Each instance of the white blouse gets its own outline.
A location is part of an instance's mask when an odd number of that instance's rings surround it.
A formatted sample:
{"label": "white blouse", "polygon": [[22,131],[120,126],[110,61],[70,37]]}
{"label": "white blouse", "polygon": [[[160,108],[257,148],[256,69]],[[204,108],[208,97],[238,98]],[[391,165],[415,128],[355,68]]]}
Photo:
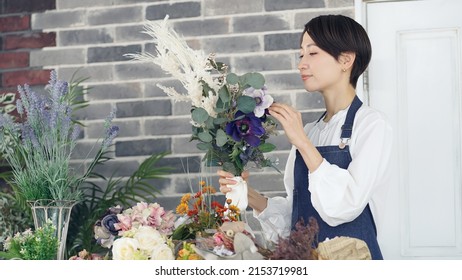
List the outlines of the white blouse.
{"label": "white blouse", "polygon": [[[309,172],[309,188],[312,204],[326,223],[332,226],[336,226],[353,220],[360,215],[365,207],[369,204],[378,231],[380,231],[380,224],[383,219],[385,202],[390,170],[389,165],[392,146],[392,130],[384,114],[363,104],[357,112],[354,121],[352,135],[348,143],[352,159],[348,169],[342,169],[324,160],[320,166],[313,172]],[[287,197],[280,197],[268,198],[267,208],[260,213],[254,210],[254,215],[260,222],[266,239],[277,242],[279,236],[284,237],[289,235],[291,228],[291,220],[294,180],[293,176],[295,157],[295,147],[291,148],[284,174],[284,184],[287,193]],[[333,116],[330,121],[326,123],[322,121],[310,123],[305,126],[305,131],[314,146],[322,146],[339,145],[342,125],[344,124],[348,107]]]}

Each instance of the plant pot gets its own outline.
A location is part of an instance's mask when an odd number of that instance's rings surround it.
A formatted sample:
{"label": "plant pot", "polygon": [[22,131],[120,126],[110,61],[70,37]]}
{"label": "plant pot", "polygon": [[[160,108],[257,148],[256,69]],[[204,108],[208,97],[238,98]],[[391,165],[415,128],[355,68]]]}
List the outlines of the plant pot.
{"label": "plant pot", "polygon": [[40,199],[33,201],[28,201],[31,208],[34,222],[35,229],[39,228],[44,226],[47,220],[51,220],[56,229],[55,234],[58,240],[58,247],[56,259],[59,260],[63,260],[65,255],[66,242],[69,223],[70,219],[70,215],[73,207],[77,202],[72,200],[69,201],[65,200],[60,200]]}

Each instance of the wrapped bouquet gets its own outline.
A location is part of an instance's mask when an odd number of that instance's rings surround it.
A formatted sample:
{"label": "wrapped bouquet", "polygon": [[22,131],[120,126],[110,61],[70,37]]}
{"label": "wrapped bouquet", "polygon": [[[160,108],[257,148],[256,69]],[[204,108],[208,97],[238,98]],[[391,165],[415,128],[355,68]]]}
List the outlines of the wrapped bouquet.
{"label": "wrapped bouquet", "polygon": [[220,166],[225,170],[239,176],[249,163],[253,163],[257,167],[274,167],[274,163],[263,154],[274,150],[275,146],[267,141],[270,135],[275,133],[276,124],[266,109],[273,103],[273,99],[267,92],[264,77],[259,73],[248,73],[241,75],[233,73],[228,73],[228,66],[215,60],[214,53],[206,56],[201,52],[189,48],[185,42],[169,25],[167,16],[163,21],[149,22],[145,25],[145,33],[149,35],[154,39],[156,46],[156,53],[125,54],[127,57],[156,64],[182,83],[186,93],[181,93],[171,87],[158,86],[175,101],[185,101],[191,103],[192,140],[198,141],[197,148],[205,152],[204,161],[209,166]]}

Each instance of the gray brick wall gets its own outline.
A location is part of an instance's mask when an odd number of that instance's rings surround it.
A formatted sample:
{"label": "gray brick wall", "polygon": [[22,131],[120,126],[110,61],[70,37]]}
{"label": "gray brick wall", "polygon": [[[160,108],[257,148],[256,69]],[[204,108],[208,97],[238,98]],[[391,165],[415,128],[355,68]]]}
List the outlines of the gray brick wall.
{"label": "gray brick wall", "polygon": [[[189,0],[154,1],[112,0],[56,0],[56,10],[32,14],[31,28],[57,33],[57,46],[30,53],[33,66],[57,69],[60,79],[69,79],[76,70],[79,77],[89,77],[84,84],[91,88],[87,97],[91,105],[78,113],[86,126],[75,158],[78,162],[87,155],[92,143],[100,137],[102,124],[112,107],[118,109],[115,121],[120,127],[120,134],[116,141],[113,153],[114,159],[97,170],[108,176],[129,176],[142,160],[153,153],[168,151],[169,155],[161,163],[173,167],[172,174],[163,180],[152,182],[162,191],[158,201],[173,210],[181,195],[197,185],[198,180],[205,175],[212,176],[216,186],[215,169],[201,167],[201,153],[189,139],[191,131],[188,103],[173,102],[156,86],[156,82],[182,90],[181,85],[155,66],[126,59],[123,54],[127,53],[153,50],[153,43],[147,35],[141,33],[144,20],[163,19],[167,13],[175,29],[183,35],[192,48],[217,53],[218,60],[228,63],[233,71],[242,74],[248,71],[258,71],[265,75],[270,92],[278,102],[288,103],[301,110],[304,122],[315,120],[323,110],[322,97],[316,93],[306,93],[299,78],[297,68],[300,32],[307,21],[320,14],[341,14],[353,16],[354,0],[292,0],[288,1],[272,0]],[[282,175],[271,169],[255,171],[249,183],[267,196],[283,195]],[[272,138],[278,149],[270,154],[279,160],[279,168],[283,171],[290,145],[283,134]],[[253,225],[252,214],[248,214],[249,223]]]}

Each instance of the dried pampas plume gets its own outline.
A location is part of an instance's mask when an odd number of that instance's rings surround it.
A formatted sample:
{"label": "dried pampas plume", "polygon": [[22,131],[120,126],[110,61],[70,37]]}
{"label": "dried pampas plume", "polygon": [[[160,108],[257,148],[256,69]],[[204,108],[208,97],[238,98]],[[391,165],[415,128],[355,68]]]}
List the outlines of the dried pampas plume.
{"label": "dried pampas plume", "polygon": [[[149,21],[145,23],[143,33],[147,34],[152,37],[156,46],[156,54],[146,53],[125,54],[124,56],[135,60],[153,63],[159,66],[166,72],[172,75],[172,77],[180,81],[186,90],[186,93],[180,93],[172,87],[166,87],[160,84],[156,85],[175,101],[183,101],[190,102],[193,106],[205,109],[210,116],[215,117],[216,113],[214,109],[218,97],[217,93],[222,84],[219,80],[213,77],[211,71],[210,61],[214,59],[213,54],[209,56],[205,56],[201,51],[196,51],[190,48],[177,32],[170,27],[167,15],[163,21]],[[204,92],[204,82],[211,89]]]}

